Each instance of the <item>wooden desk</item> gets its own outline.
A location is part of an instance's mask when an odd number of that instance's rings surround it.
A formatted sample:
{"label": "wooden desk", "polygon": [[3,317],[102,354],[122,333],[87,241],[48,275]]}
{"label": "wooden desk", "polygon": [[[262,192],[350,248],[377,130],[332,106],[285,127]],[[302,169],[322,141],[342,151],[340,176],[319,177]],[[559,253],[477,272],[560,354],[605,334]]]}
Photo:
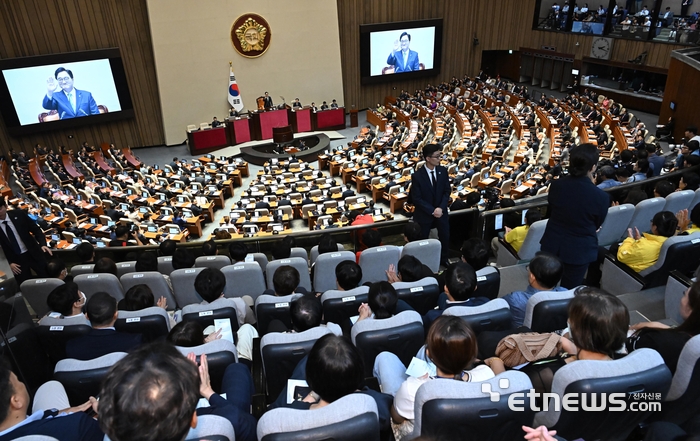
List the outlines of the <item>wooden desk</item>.
{"label": "wooden desk", "polygon": [[187,132],[188,146],[191,155],[195,155],[215,150],[229,145],[225,127],[218,127],[216,128],[200,129]]}
{"label": "wooden desk", "polygon": [[121,149],[122,153],[129,164],[132,168],[137,169],[141,167],[141,163],[133,154],[130,147],[125,147]]}

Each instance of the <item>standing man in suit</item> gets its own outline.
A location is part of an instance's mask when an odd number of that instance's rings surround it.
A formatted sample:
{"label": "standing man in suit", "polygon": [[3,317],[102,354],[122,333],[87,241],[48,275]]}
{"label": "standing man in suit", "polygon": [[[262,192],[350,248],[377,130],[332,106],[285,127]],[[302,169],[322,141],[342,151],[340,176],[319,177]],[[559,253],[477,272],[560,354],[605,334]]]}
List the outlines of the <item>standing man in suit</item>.
{"label": "standing man in suit", "polygon": [[409,49],[411,37],[407,32],[403,32],[400,36],[399,40],[395,40],[393,50],[388,57],[387,64],[394,66],[394,72],[397,73],[415,71],[419,70],[419,62],[418,53]]}
{"label": "standing man in suit", "polygon": [[53,254],[48,246],[43,232],[34,221],[29,218],[26,212],[19,210],[8,211],[5,200],[0,197],[0,245],[10,266],[18,285],[31,278],[31,269],[35,271],[38,277],[46,277],[46,269],[47,263],[43,253]]}
{"label": "standing man in suit", "polygon": [[421,237],[427,238],[432,228],[437,228],[439,239],[442,245],[441,260],[444,265],[448,259],[449,236],[449,227],[447,209],[450,193],[450,186],[448,174],[446,168],[440,165],[441,152],[438,144],[429,144],[423,148],[423,153],[425,165],[413,174],[409,197],[409,201],[415,205],[414,220],[421,228]]}
{"label": "standing man in suit", "polygon": [[[51,110],[57,110],[60,119],[80,117],[99,114],[99,110],[91,93],[83,90],[74,89],[73,72],[60,66],[55,72],[54,77],[49,77],[47,81],[47,92],[42,105],[44,109]],[[56,91],[59,86],[61,91]]]}
{"label": "standing man in suit", "polygon": [[268,92],[265,92],[264,98],[264,106],[266,110],[268,110],[272,108],[273,106],[272,98],[269,96]]}

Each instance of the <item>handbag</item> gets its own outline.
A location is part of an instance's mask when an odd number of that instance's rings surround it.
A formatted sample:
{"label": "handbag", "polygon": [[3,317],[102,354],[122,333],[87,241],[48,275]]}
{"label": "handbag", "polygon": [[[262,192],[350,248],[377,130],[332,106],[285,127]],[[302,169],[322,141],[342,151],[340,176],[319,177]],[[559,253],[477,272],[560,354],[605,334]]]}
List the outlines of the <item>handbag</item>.
{"label": "handbag", "polygon": [[496,350],[496,356],[500,358],[506,367],[512,367],[553,356],[559,351],[560,336],[553,333],[522,333],[520,334],[512,334],[502,339],[498,344]]}

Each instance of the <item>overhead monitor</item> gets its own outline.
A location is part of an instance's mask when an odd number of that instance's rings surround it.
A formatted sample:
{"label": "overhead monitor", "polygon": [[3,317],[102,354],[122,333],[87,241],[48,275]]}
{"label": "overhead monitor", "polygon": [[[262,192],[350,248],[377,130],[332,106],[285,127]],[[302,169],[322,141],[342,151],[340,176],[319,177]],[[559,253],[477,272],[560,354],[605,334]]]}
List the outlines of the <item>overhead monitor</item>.
{"label": "overhead monitor", "polygon": [[10,134],[15,136],[44,131],[72,128],[79,126],[134,117],[133,106],[119,49],[105,49],[101,50],[56,54],[0,60],[0,111]]}
{"label": "overhead monitor", "polygon": [[442,35],[443,19],[439,19],[360,25],[360,56],[361,82],[365,84],[434,76],[440,73],[442,45]]}

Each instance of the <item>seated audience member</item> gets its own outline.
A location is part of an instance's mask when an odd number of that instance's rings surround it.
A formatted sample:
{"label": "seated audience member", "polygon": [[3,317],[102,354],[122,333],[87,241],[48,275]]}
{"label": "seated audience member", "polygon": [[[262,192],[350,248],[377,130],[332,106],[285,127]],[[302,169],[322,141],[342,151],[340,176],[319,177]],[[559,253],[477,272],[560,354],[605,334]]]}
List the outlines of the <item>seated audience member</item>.
{"label": "seated audience member", "polygon": [[651,233],[640,234],[636,227],[634,231],[628,230],[629,237],[624,240],[617,251],[617,259],[635,271],[639,272],[655,264],[658,259],[661,248],[666,239],[675,235],[678,224],[678,220],[672,212],[667,211],[663,211],[655,214],[652,220]]}
{"label": "seated audience member", "polygon": [[[109,247],[122,247],[136,245],[144,245],[140,240],[138,236],[135,231],[131,231],[130,227],[126,225],[118,225],[115,230],[115,239],[109,242]],[[134,240],[135,244],[128,243]]]}
{"label": "seated audience member", "polygon": [[159,244],[159,252],[160,256],[173,256],[177,248],[177,243],[171,239],[167,239]]}
{"label": "seated audience member", "polygon": [[221,229],[217,229],[214,234],[214,240],[227,240],[232,238],[231,234],[226,230]]}
{"label": "seated audience member", "polygon": [[201,325],[197,322],[193,321],[184,321],[173,326],[166,339],[174,345],[182,347],[192,347],[199,346],[204,344],[221,338],[221,331],[212,332],[206,335],[205,335]]}
{"label": "seated audience member", "polygon": [[73,277],[68,275],[68,272],[65,264],[63,260],[55,259],[55,258],[50,260],[47,264],[46,271],[47,277],[52,278],[56,278],[64,281],[73,279]]}
{"label": "seated audience member", "polygon": [[[252,309],[240,298],[224,298],[224,290],[226,283],[226,279],[221,270],[214,268],[205,268],[196,276],[194,286],[195,290],[203,300],[202,304],[208,304],[214,309],[229,307],[233,307],[236,311],[239,328],[237,332],[237,341],[236,345],[239,358],[244,358],[248,360],[252,360],[252,343],[254,338],[258,337],[258,333],[252,325],[256,322]],[[183,315],[188,313],[188,307],[184,306],[182,312]]]}
{"label": "seated audience member", "polygon": [[111,274],[117,277],[117,270],[116,263],[111,259],[107,257],[102,257],[96,261],[95,265],[93,268],[93,273],[96,274],[104,273],[107,274]]}
{"label": "seated audience member", "polygon": [[603,189],[620,185],[623,184],[617,178],[615,170],[612,166],[607,165],[600,168],[596,174],[597,178],[597,184],[598,188]]}
{"label": "seated audience member", "polygon": [[320,326],[323,318],[322,304],[318,298],[310,296],[301,296],[290,303],[290,316],[292,326],[290,330],[281,320],[276,319],[271,321],[268,327],[268,332],[290,332],[299,333]]}
{"label": "seated audience member", "polygon": [[412,255],[404,255],[398,262],[398,274],[392,263],[386,272],[388,281],[391,283],[400,282],[414,282],[422,279],[426,277],[435,277],[434,273],[416,257]]}
{"label": "seated audience member", "polygon": [[203,243],[201,249],[203,257],[204,256],[214,256],[218,254],[218,251],[216,243],[212,240],[210,240]]}
{"label": "seated audience member", "polygon": [[228,249],[231,260],[233,264],[240,262],[245,262],[246,258],[248,254],[248,249],[245,243],[234,241],[229,245]]}
{"label": "seated audience member", "polygon": [[564,291],[565,287],[557,286],[561,279],[563,272],[563,267],[560,261],[556,257],[546,253],[540,252],[532,259],[527,267],[528,275],[528,287],[523,291],[515,291],[503,297],[509,305],[512,316],[512,327],[515,328],[522,326],[525,315],[526,306],[529,299],[536,293],[542,291]]}
{"label": "seated audience member", "polygon": [[297,269],[288,265],[284,265],[277,268],[273,276],[273,290],[268,289],[264,291],[264,294],[278,296],[278,297],[290,295],[295,293],[304,294],[309,294],[304,287],[299,286],[300,279],[300,275]]}
{"label": "seated audience member", "polygon": [[[254,324],[255,320],[252,310],[245,303],[241,298],[224,298],[224,290],[226,283],[226,279],[221,270],[214,268],[204,268],[195,279],[194,286],[195,290],[203,300],[202,304],[210,304],[213,309],[221,308],[229,306],[236,308],[239,327],[247,323]],[[183,308],[183,314],[187,312]]]}
{"label": "seated audience member", "polygon": [[670,327],[666,324],[659,322],[643,322],[630,326],[635,332],[632,336],[628,338],[626,346],[629,352],[640,348],[650,348],[656,350],[674,375],[681,352],[688,340],[700,333],[700,282],[696,281],[686,290],[680,301],[680,314],[684,321],[678,327]]}
{"label": "seated audience member", "polygon": [[[688,209],[684,209],[679,211],[676,215],[678,222],[678,228],[681,234],[686,235],[695,233],[700,231],[700,204],[697,204],[690,213],[690,218],[688,215]],[[690,226],[692,221],[692,227]]]}
{"label": "seated audience member", "polygon": [[395,396],[391,411],[394,433],[397,441],[402,439],[413,432],[414,408],[416,393],[421,385],[435,378],[442,378],[470,382],[481,382],[494,377],[494,372],[487,366],[482,364],[475,367],[477,352],[477,340],[473,331],[461,318],[452,316],[443,316],[437,318],[428,332],[426,340],[426,354],[435,366],[435,372],[428,372],[419,378],[406,375],[406,368],[395,354],[388,352],[381,352],[374,361],[374,375],[379,381],[382,392]]}
{"label": "seated audience member", "polygon": [[82,243],[75,248],[77,257],[81,264],[87,264],[94,263],[95,248],[92,244],[86,243]]}
{"label": "seated audience member", "polygon": [[[139,254],[136,261],[134,268],[135,272],[158,272],[158,262],[156,254],[154,252],[144,251]],[[171,292],[173,291],[172,282],[171,284],[170,276],[165,274],[161,274],[165,280],[169,287]]]}
{"label": "seated audience member", "polygon": [[88,402],[76,407],[70,407],[65,389],[57,381],[52,381],[39,388],[34,398],[34,407],[39,409],[29,415],[27,414],[32,400],[26,387],[12,371],[7,362],[3,359],[0,364],[0,441],[8,441],[20,438],[42,435],[48,439],[95,441],[100,441],[105,437],[97,421],[86,412],[91,408],[96,411],[97,407],[97,400],[92,396]]}
{"label": "seated audience member", "polygon": [[456,262],[447,267],[443,275],[445,279],[444,291],[438,298],[438,309],[428,311],[423,317],[424,327],[427,332],[434,320],[442,314],[445,309],[455,306],[468,306],[466,307],[478,306],[488,302],[488,298],[479,296],[477,288],[477,278],[476,273],[472,267],[463,262]]}
{"label": "seated audience member", "polygon": [[[372,283],[369,288],[368,297],[368,303],[362,303],[358,309],[359,314],[357,322],[367,319],[384,319],[392,317],[396,314],[404,310],[411,309],[405,303],[400,301],[394,287],[388,282],[381,281],[381,282]],[[400,302],[401,302],[403,307],[399,308]]]}
{"label": "seated audience member", "polygon": [[291,379],[306,380],[312,392],[302,400],[297,400],[287,405],[287,390],[286,386],[270,408],[283,407],[314,410],[319,409],[351,393],[362,393],[371,396],[377,403],[380,427],[381,432],[386,432],[390,430],[390,416],[391,396],[370,389],[364,385],[364,366],[360,352],[347,338],[329,334],[318,339],[312,348],[308,356],[301,360],[292,374]]}
{"label": "seated audience member", "polygon": [[[621,348],[625,341],[628,329],[629,319],[629,313],[626,306],[617,297],[597,288],[584,287],[576,291],[576,296],[570,300],[568,309],[569,337],[571,341],[566,338],[562,338],[561,345],[562,354],[547,359],[532,362],[520,369],[530,377],[534,388],[538,393],[547,393],[551,392],[553,378],[557,370],[569,363],[573,363],[579,360],[590,360],[609,361],[616,358],[616,352]],[[501,360],[495,357],[487,361],[497,375],[504,370]]]}
{"label": "seated audience member", "polygon": [[87,316],[91,323],[92,329],[89,334],[70,340],[66,344],[66,357],[81,360],[90,360],[114,352],[128,352],[141,344],[142,338],[140,334],[131,334],[118,332],[113,328],[118,316],[117,300],[106,292],[99,292],[92,295],[86,305]]}
{"label": "seated audience member", "polygon": [[415,222],[408,222],[405,226],[403,232],[403,237],[406,243],[417,241],[422,239],[421,230],[420,225]]}
{"label": "seated audience member", "polygon": [[328,233],[324,233],[321,237],[318,244],[318,254],[320,255],[328,253],[338,252],[338,245],[335,239]]}
{"label": "seated audience member", "polygon": [[477,273],[482,269],[488,265],[488,258],[489,260],[488,250],[485,241],[479,238],[470,238],[463,243],[461,250],[461,261],[470,265]]}
{"label": "seated audience member", "polygon": [[289,259],[291,255],[291,247],[288,241],[282,240],[278,240],[273,247],[272,254],[273,260]]}
{"label": "seated audience member", "polygon": [[506,227],[506,232],[504,240],[511,245],[516,252],[519,252],[531,225],[535,222],[541,220],[541,213],[535,209],[529,209],[525,215],[526,224],[512,229],[512,230]]}
{"label": "seated audience member", "polygon": [[660,181],[655,184],[654,190],[654,197],[660,197],[664,198],[675,191],[676,189],[674,184],[668,181]]}
{"label": "seated audience member", "polygon": [[174,270],[190,268],[194,267],[195,262],[195,258],[193,254],[189,250],[185,249],[179,248],[174,253],[172,257],[172,266]]}
{"label": "seated audience member", "polygon": [[[193,353],[184,358],[171,344],[155,343],[129,355],[115,364],[106,377],[100,395],[100,426],[112,441],[151,440],[180,440],[185,438],[190,428],[197,427],[197,416],[212,414],[227,418],[232,424],[237,440],[255,441],[256,420],[249,412],[253,390],[252,378],[246,366],[235,362],[227,367],[223,377],[222,390],[227,399],[214,392],[209,381],[207,355],[201,355],[199,367]],[[196,408],[200,396],[209,401],[209,407]]]}
{"label": "seated audience member", "polygon": [[[380,233],[375,229],[366,229],[362,235],[362,242],[365,249],[381,246],[382,242],[382,237]],[[356,251],[356,261],[359,265],[360,256],[363,251]]]}
{"label": "seated audience member", "polygon": [[86,303],[86,295],[80,291],[77,285],[70,280],[62,285],[58,286],[51,291],[47,297],[47,304],[51,312],[60,314],[64,318],[69,318],[78,317],[83,315],[82,310]]}
{"label": "seated audience member", "polygon": [[362,303],[358,309],[359,315],[356,322],[368,319],[374,319],[379,320],[391,317],[404,311],[412,311],[413,309],[405,302],[399,298],[395,288],[388,282],[375,282],[370,285],[367,295],[367,303]]}
{"label": "seated audience member", "polygon": [[694,191],[700,188],[700,177],[697,173],[691,172],[687,172],[683,174],[679,183],[679,188],[675,191],[686,190],[690,190]]}
{"label": "seated audience member", "polygon": [[[334,238],[328,233],[324,233],[321,237],[319,241],[318,248],[318,255],[329,253],[338,253],[338,245]],[[314,280],[315,266],[316,263],[315,260],[310,269],[310,278],[312,281]]]}
{"label": "seated audience member", "polygon": [[356,263],[352,261],[342,261],[336,266],[335,270],[337,289],[341,291],[347,291],[358,287],[362,277],[362,271],[360,266]]}
{"label": "seated audience member", "polygon": [[635,164],[633,169],[634,173],[627,181],[627,183],[636,182],[644,180],[650,177],[653,173],[650,168],[648,159],[639,159]]}
{"label": "seated audience member", "polygon": [[167,302],[165,297],[161,296],[156,303],[152,290],[147,284],[139,284],[131,287],[125,294],[123,299],[118,302],[118,310],[125,311],[137,311],[151,307],[156,306],[166,309],[167,307]]}
{"label": "seated audience member", "polygon": [[642,190],[637,189],[629,191],[623,203],[626,204],[628,203],[636,206],[640,202],[647,199],[647,193]]}

